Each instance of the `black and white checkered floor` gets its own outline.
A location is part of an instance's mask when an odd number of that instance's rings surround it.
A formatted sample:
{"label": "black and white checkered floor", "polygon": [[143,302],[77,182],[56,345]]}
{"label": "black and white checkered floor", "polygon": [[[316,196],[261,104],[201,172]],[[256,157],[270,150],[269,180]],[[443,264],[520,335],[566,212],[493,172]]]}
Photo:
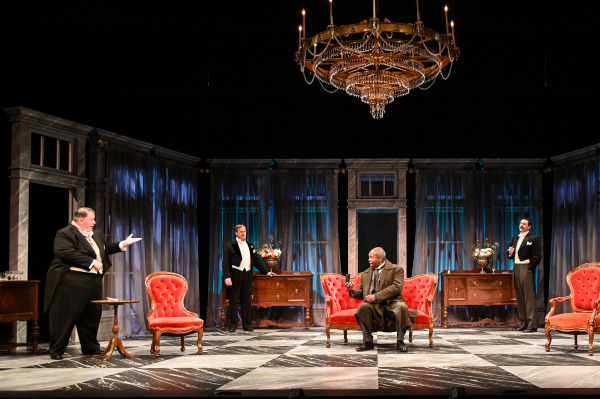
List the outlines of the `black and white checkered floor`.
{"label": "black and white checkered floor", "polygon": [[600,396],[600,346],[597,338],[598,353],[592,357],[587,354],[587,336],[579,336],[580,349],[573,349],[573,336],[554,333],[551,352],[545,352],[546,338],[542,330],[527,334],[504,328],[435,328],[433,349],[428,347],[427,330],[416,331],[408,353],[398,353],[395,349],[395,333],[377,333],[375,350],[358,353],[354,347],[360,344],[361,334],[357,331],[348,332],[349,342],[344,344],[342,331],[332,330],[331,347],[325,348],[325,330],[319,327],[308,330],[301,328],[261,328],[251,332],[227,333],[215,328],[205,330],[202,355],[196,355],[194,334],[186,339],[186,352],[180,352],[178,337],[162,337],[161,357],[157,359],[149,354],[151,337],[137,337],[122,340],[128,352],[140,356],[136,359],[125,358],[116,352],[109,361],[82,356],[77,345],[69,348],[63,360],[55,361],[48,356],[47,345],[42,344],[38,356],[24,350],[0,354],[0,397],[182,397],[189,396],[236,397],[320,397],[339,396],[362,397],[384,396],[423,397],[531,396]]}

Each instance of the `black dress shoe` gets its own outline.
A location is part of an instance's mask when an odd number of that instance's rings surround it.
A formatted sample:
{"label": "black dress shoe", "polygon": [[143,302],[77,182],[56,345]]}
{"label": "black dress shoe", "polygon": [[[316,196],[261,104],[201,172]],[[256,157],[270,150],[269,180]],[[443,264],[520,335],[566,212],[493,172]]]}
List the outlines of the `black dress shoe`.
{"label": "black dress shoe", "polygon": [[252,328],[244,328],[243,331],[252,332],[255,330]]}
{"label": "black dress shoe", "polygon": [[523,330],[524,333],[528,333],[537,332],[537,328],[527,328]]}
{"label": "black dress shoe", "polygon": [[372,350],[374,349],[374,345],[372,341],[370,342],[365,342],[361,345],[357,347],[356,346],[356,351],[362,352],[363,351]]}
{"label": "black dress shoe", "polygon": [[401,352],[407,352],[408,350],[407,345],[401,340],[402,341],[397,341],[397,350]]}
{"label": "black dress shoe", "polygon": [[527,328],[525,327],[515,327],[514,326],[513,331],[523,331]]}
{"label": "black dress shoe", "polygon": [[51,354],[51,359],[56,360],[62,360],[63,358],[62,354]]}
{"label": "black dress shoe", "polygon": [[229,333],[234,333],[236,330],[236,328],[230,328],[228,329]]}

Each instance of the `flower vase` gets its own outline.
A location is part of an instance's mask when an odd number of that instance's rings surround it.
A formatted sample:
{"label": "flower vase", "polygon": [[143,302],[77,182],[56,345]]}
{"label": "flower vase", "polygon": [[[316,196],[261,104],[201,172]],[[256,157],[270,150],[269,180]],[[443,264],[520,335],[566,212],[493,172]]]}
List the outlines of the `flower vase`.
{"label": "flower vase", "polygon": [[479,273],[485,273],[485,268],[489,263],[489,257],[477,257],[477,263],[480,268],[481,266],[481,272]]}
{"label": "flower vase", "polygon": [[270,269],[268,270],[272,272],[275,267],[276,267],[279,260],[279,258],[273,257],[266,257],[265,260],[265,265]]}

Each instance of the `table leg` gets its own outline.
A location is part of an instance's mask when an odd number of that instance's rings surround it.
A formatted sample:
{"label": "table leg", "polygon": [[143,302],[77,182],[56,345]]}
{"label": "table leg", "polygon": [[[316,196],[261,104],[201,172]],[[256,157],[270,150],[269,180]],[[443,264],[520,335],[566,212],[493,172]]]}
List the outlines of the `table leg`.
{"label": "table leg", "polygon": [[127,352],[124,348],[121,340],[118,335],[119,331],[118,320],[118,305],[114,305],[114,322],[112,330],[113,336],[110,341],[106,349],[101,354],[93,356],[93,358],[100,358],[108,353],[108,356],[103,361],[108,361],[112,357],[115,347],[121,355],[133,358],[137,358],[138,357]]}

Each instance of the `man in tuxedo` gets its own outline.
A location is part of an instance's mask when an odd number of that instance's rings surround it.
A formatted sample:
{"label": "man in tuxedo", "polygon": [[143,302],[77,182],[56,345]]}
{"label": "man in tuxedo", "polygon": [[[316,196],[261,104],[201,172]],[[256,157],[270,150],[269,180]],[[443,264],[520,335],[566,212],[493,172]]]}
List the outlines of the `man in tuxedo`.
{"label": "man in tuxedo", "polygon": [[507,252],[508,259],[514,259],[514,283],[517,302],[517,311],[520,324],[514,329],[525,332],[537,332],[535,278],[535,272],[537,267],[541,261],[542,256],[540,239],[531,233],[532,224],[530,218],[523,218],[520,222],[519,229],[521,233],[513,238]]}
{"label": "man in tuxedo", "polygon": [[358,307],[355,314],[363,335],[363,344],[357,347],[356,351],[374,350],[372,331],[397,331],[397,350],[407,353],[407,347],[404,342],[405,333],[415,321],[417,314],[416,310],[408,308],[402,295],[404,279],[404,269],[386,259],[386,253],[381,247],[375,247],[369,253],[369,260],[370,268],[362,274],[360,286],[355,290],[352,282],[345,283],[351,297],[365,300]]}
{"label": "man in tuxedo", "polygon": [[238,322],[237,307],[239,301],[241,306],[241,314],[243,331],[253,331],[251,317],[251,300],[253,267],[255,267],[263,274],[270,276],[275,276],[276,274],[270,271],[263,263],[261,258],[252,244],[246,241],[247,232],[245,225],[237,225],[234,232],[236,237],[235,241],[225,244],[223,251],[223,260],[222,267],[224,282],[227,287],[227,297],[229,301],[229,332],[235,332]]}
{"label": "man in tuxedo", "polygon": [[54,257],[48,269],[44,300],[44,311],[49,313],[50,353],[51,359],[60,360],[69,342],[73,327],[77,328],[82,352],[87,355],[96,355],[101,353],[97,336],[102,310],[101,306],[90,301],[102,299],[102,279],[104,274],[112,265],[108,255],[126,250],[128,246],[141,240],[131,235],[119,243],[107,243],[102,235],[93,232],[93,228],[96,223],[94,209],[84,207],[76,210],[71,224],[59,230],[56,234],[54,244]]}

